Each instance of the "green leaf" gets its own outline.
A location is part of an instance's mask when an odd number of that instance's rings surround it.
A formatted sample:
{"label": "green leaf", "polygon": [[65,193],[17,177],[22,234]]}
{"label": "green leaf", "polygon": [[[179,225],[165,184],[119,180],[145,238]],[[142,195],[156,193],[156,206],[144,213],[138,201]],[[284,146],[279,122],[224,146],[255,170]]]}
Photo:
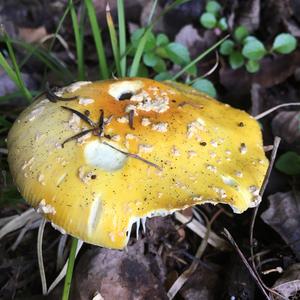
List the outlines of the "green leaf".
{"label": "green leaf", "polygon": [[297,154],[297,153],[290,151],[289,151],[280,156],[275,165],[277,169],[286,174],[291,175],[299,175],[300,173],[300,155]]}
{"label": "green leaf", "polygon": [[250,60],[245,64],[247,65],[245,65],[248,72],[250,73],[254,73],[258,72],[260,68],[260,63],[258,62],[260,61]]}
{"label": "green leaf", "polygon": [[274,41],[273,45],[272,50],[278,52],[276,53],[284,54],[288,54],[292,52],[296,49],[297,45],[297,41],[295,37],[293,35],[286,33],[282,33],[278,35],[277,35]]}
{"label": "green leaf", "polygon": [[242,25],[243,26],[238,26],[234,31],[234,37],[238,42],[242,42],[244,39],[245,38],[249,35],[249,33],[246,27]]}
{"label": "green leaf", "polygon": [[172,78],[172,74],[171,74],[168,72],[164,72],[157,74],[154,78],[154,80],[161,81],[168,80]]}
{"label": "green leaf", "polygon": [[237,51],[233,51],[230,55],[229,58],[229,62],[232,69],[237,69],[241,67],[242,65],[243,67],[244,62],[244,58],[242,54],[241,53]]}
{"label": "green leaf", "polygon": [[206,5],[206,10],[207,12],[212,14],[216,16],[217,16],[221,9],[222,8],[220,4],[216,1],[208,1]]}
{"label": "green leaf", "polygon": [[190,67],[186,69],[186,72],[191,75],[196,76],[197,74],[197,69],[196,65],[194,65],[190,66]]}
{"label": "green leaf", "polygon": [[231,40],[226,40],[221,44],[220,49],[220,53],[225,56],[230,55],[232,52],[234,48],[234,42]]}
{"label": "green leaf", "polygon": [[154,71],[158,73],[160,73],[166,71],[166,64],[164,60],[158,57],[157,62],[155,66],[153,66]]}
{"label": "green leaf", "polygon": [[248,37],[244,38],[243,43],[244,45],[249,42],[251,41],[258,40],[255,36],[246,36]]}
{"label": "green leaf", "polygon": [[208,29],[212,29],[216,27],[217,23],[217,20],[215,16],[211,13],[207,13],[209,12],[202,14],[202,16],[200,18],[200,22],[202,25],[204,27]]}
{"label": "green leaf", "polygon": [[[145,28],[140,28],[133,32],[131,39],[132,46],[136,49],[138,46],[141,39],[145,32]],[[144,47],[144,52],[147,52],[152,50],[155,48],[156,42],[154,34],[150,31],[147,34],[147,40]]]}
{"label": "green leaf", "polygon": [[149,77],[149,73],[147,68],[146,68],[144,64],[140,63],[137,74],[136,76],[139,77]]}
{"label": "green leaf", "polygon": [[228,26],[227,21],[225,17],[222,17],[218,22],[218,27],[223,31],[227,30],[228,28]]}
{"label": "green leaf", "polygon": [[156,46],[164,46],[168,44],[169,42],[169,38],[167,37],[168,36],[162,33],[161,33],[157,35],[156,40]]}
{"label": "green leaf", "polygon": [[242,52],[243,56],[251,60],[259,60],[263,58],[266,53],[266,50],[263,44],[258,40],[250,40],[250,41],[246,43],[243,47]]}
{"label": "green leaf", "polygon": [[189,63],[190,61],[190,57],[189,52],[187,48],[181,44],[173,42],[174,43],[171,43],[165,48],[169,59],[174,63],[180,65],[184,65]]}
{"label": "green leaf", "polygon": [[153,54],[155,53],[150,52],[143,54],[143,61],[146,66],[150,67],[154,67],[157,63],[158,59],[157,55]]}
{"label": "green leaf", "polygon": [[198,79],[193,83],[192,87],[211,96],[211,97],[216,98],[217,94],[216,90],[212,82],[206,79]]}

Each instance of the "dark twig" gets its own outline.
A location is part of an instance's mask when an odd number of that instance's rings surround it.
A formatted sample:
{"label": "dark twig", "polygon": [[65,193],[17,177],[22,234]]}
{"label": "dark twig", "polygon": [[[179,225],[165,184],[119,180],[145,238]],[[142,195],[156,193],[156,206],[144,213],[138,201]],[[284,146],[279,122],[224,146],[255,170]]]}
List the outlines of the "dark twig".
{"label": "dark twig", "polygon": [[[255,222],[260,204],[254,209],[251,221],[250,230],[250,244],[251,260],[253,269],[258,279],[263,287],[270,292],[282,298],[284,298],[283,296],[279,294],[275,291],[266,286],[260,277],[258,272],[256,268],[254,257],[254,230]],[[264,193],[269,180],[270,175],[274,165],[275,160],[279,146],[281,139],[280,137],[275,137],[269,165],[265,176],[258,196],[262,197]]]}
{"label": "dark twig", "polygon": [[229,232],[225,227],[223,233],[224,234],[235,249],[239,255],[246,267],[258,286],[260,288],[266,299],[271,300],[271,299],[265,290],[265,289],[261,282],[254,271],[250,265],[242,252]]}
{"label": "dark twig", "polygon": [[75,114],[79,117],[84,121],[94,128],[95,127],[96,127],[95,121],[94,123],[89,117],[82,113],[78,111],[71,108],[64,106],[60,106],[63,108]]}
{"label": "dark twig", "polygon": [[130,110],[129,113],[129,117],[128,115],[129,121],[129,127],[134,130],[135,129],[134,126],[134,110]]}
{"label": "dark twig", "polygon": [[153,167],[154,167],[159,170],[162,171],[162,168],[157,165],[156,164],[149,161],[139,156],[139,155],[127,152],[121,150],[106,142],[103,142],[103,144],[104,144],[127,156],[137,159]]}
{"label": "dark twig", "polygon": [[70,101],[74,100],[78,98],[78,96],[68,97],[63,97],[57,96],[53,90],[53,88],[51,89],[48,82],[47,82],[45,86],[46,91],[45,92],[45,93],[47,97],[51,102],[64,101]]}
{"label": "dark twig", "polygon": [[61,145],[63,149],[64,147],[64,145],[68,142],[73,140],[78,139],[89,133],[93,131],[95,129],[87,129],[89,130],[85,130],[69,138],[67,138]]}
{"label": "dark twig", "polygon": [[99,123],[99,129],[98,136],[100,137],[102,134],[104,130],[104,124],[105,126],[104,121],[104,112],[101,108],[100,112]]}

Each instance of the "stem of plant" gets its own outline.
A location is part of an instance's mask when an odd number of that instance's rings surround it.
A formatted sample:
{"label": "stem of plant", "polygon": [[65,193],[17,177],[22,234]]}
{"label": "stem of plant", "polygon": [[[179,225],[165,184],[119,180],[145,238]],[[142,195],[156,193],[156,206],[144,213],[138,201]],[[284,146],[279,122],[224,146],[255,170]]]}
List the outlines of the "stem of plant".
{"label": "stem of plant", "polygon": [[63,291],[62,300],[68,300],[69,298],[71,284],[74,266],[75,259],[77,246],[78,242],[78,239],[74,238],[73,237],[68,262],[67,271],[65,279]]}

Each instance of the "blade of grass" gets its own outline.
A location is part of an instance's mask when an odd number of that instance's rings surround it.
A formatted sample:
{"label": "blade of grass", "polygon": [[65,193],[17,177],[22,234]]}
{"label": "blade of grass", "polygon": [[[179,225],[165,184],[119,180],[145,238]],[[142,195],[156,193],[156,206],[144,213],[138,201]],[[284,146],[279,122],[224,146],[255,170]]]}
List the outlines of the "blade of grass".
{"label": "blade of grass", "polygon": [[225,40],[230,36],[228,35],[227,35],[212,46],[202,53],[188,64],[181,70],[171,78],[171,80],[175,80],[188,70],[190,68],[200,61],[201,60],[215,49]]}
{"label": "blade of grass", "polygon": [[[56,39],[64,21],[69,12],[70,8],[70,4],[69,6],[68,4],[64,12],[62,17],[61,18],[57,27],[54,34],[54,38],[52,39],[48,49],[48,52],[52,52],[51,51],[54,45]],[[34,53],[35,49],[39,47],[39,45],[34,46],[32,49],[26,56],[23,60],[21,64],[20,65],[20,69],[23,67]]]}
{"label": "blade of grass", "polygon": [[79,29],[79,25],[78,21],[77,16],[73,2],[73,0],[69,0],[70,9],[72,24],[75,37],[76,50],[77,60],[78,80],[84,80],[85,75],[83,74],[85,73],[84,68],[84,62],[83,43],[83,39],[81,38],[81,34]]}
{"label": "blade of grass", "polygon": [[[36,46],[31,45],[18,40],[16,40],[10,39],[11,43],[19,46],[23,48],[27,51],[32,53],[35,56],[42,62],[50,69],[55,72],[58,76],[65,80],[72,81],[74,77],[73,75],[68,69],[63,62],[58,59],[53,53],[49,53],[45,50]],[[24,60],[23,60],[20,65],[23,66],[24,62]]]}
{"label": "blade of grass", "polygon": [[154,0],[154,2],[149,15],[148,22],[147,21],[148,25],[151,24],[152,19],[155,12],[156,7],[158,2],[158,0]]}
{"label": "blade of grass", "polygon": [[115,28],[111,14],[110,9],[109,3],[107,1],[106,12],[106,18],[108,26],[110,37],[112,47],[114,58],[117,74],[120,78],[122,76],[121,74],[120,55],[118,43],[117,36]]}
{"label": "blade of grass", "polygon": [[108,69],[104,47],[102,39],[101,33],[97,19],[94,6],[92,2],[92,0],[84,0],[92,31],[96,48],[99,63],[99,67],[101,76],[104,80],[109,78],[109,74]]}
{"label": "blade of grass", "polygon": [[78,239],[74,238],[73,238],[68,262],[67,271],[65,279],[63,291],[62,300],[68,300],[69,298],[71,284],[74,266],[75,259],[77,246],[78,242]]}
{"label": "blade of grass", "polygon": [[[2,34],[3,34],[4,39],[8,52],[10,58],[13,66],[13,73],[14,71],[15,76],[11,77],[11,79],[15,78],[14,82],[17,83],[18,88],[21,90],[24,96],[27,100],[29,102],[31,102],[32,98],[32,97],[29,91],[26,87],[21,75],[20,69],[18,63],[17,63],[13,48],[9,38],[4,30],[3,30]],[[4,58],[2,55],[2,59]],[[11,71],[12,69],[11,70],[8,71]]]}
{"label": "blade of grass", "polygon": [[118,18],[119,36],[119,46],[120,60],[121,76],[124,77],[126,76],[126,33],[125,16],[124,1],[122,0],[118,0],[117,3]]}
{"label": "blade of grass", "polygon": [[18,82],[17,77],[14,71],[7,62],[5,58],[1,52],[0,53],[0,64],[4,70],[10,78],[18,87]]}

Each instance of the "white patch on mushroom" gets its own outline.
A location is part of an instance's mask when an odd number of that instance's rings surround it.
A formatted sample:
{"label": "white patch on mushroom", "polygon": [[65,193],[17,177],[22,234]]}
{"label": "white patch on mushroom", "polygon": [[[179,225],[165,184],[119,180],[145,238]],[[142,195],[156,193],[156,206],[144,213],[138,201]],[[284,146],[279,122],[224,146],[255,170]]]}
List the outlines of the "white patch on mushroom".
{"label": "white patch on mushroom", "polygon": [[126,134],[125,139],[130,140],[132,140],[136,139],[137,141],[138,137],[136,135],[129,133],[131,134]]}
{"label": "white patch on mushroom", "polygon": [[176,157],[180,156],[180,151],[177,147],[176,149],[176,146],[173,146],[171,149],[171,154]]}
{"label": "white patch on mushroom", "polygon": [[199,196],[195,196],[191,199],[196,202],[201,201],[203,200],[203,196],[201,195],[197,195]]}
{"label": "white patch on mushroom", "polygon": [[81,181],[86,184],[87,183],[91,180],[93,175],[95,175],[95,173],[91,171],[87,171],[86,173],[84,166],[83,166],[78,169],[78,175]]}
{"label": "white patch on mushroom", "polygon": [[153,151],[153,147],[152,145],[144,144],[140,144],[138,148],[139,149],[139,153],[149,153]]}
{"label": "white patch on mushroom", "polygon": [[213,147],[218,147],[218,142],[215,140],[211,140],[210,143]]}
{"label": "white patch on mushroom", "polygon": [[225,184],[232,187],[237,187],[238,185],[238,184],[233,178],[229,176],[225,176],[221,175],[222,180],[224,183]]}
{"label": "white patch on mushroom", "polygon": [[162,132],[167,132],[168,130],[168,123],[155,123],[157,124],[153,124],[151,128],[153,131]]}
{"label": "white patch on mushroom", "polygon": [[215,152],[210,152],[210,154],[209,154],[211,158],[215,158],[217,156]]}
{"label": "white patch on mushroom", "polygon": [[80,126],[79,128],[80,122],[80,117],[73,113],[69,121],[68,120],[68,125],[70,129],[77,133],[78,132],[80,131]]}
{"label": "white patch on mushroom", "polygon": [[21,168],[22,168],[22,170],[26,169],[26,168],[31,166],[34,160],[34,157],[33,157],[27,161],[25,161]]}
{"label": "white patch on mushroom", "polygon": [[[98,167],[106,171],[110,172],[115,171],[123,167],[127,160],[127,156],[120,152],[107,145],[102,143],[97,140],[89,142],[85,145],[84,152],[85,162],[93,166]],[[118,145],[115,147],[119,147]]]}
{"label": "white patch on mushroom", "polygon": [[140,90],[143,88],[143,82],[138,80],[132,81],[128,81],[124,80],[122,81],[118,81],[114,83],[110,84],[108,91],[109,94],[117,100],[119,101],[120,96],[123,94],[130,93],[134,95]]}
{"label": "white patch on mushroom", "polygon": [[93,83],[90,81],[80,81],[76,82],[62,89],[64,91],[62,92],[72,93],[76,91],[82,87],[82,86],[87,85]]}
{"label": "white patch on mushroom", "polygon": [[79,104],[85,106],[89,105],[90,104],[94,103],[94,99],[89,98],[79,97]]}
{"label": "white patch on mushroom", "polygon": [[63,182],[67,175],[67,173],[62,174],[57,180],[56,183],[57,187],[58,186]]}
{"label": "white patch on mushroom", "polygon": [[44,174],[40,173],[38,176],[37,180],[39,180],[37,181],[43,185],[45,185],[45,181],[44,183],[45,178]]}
{"label": "white patch on mushroom", "polygon": [[241,154],[245,154],[247,151],[247,145],[246,147],[245,143],[241,143],[239,150]]}
{"label": "white patch on mushroom", "polygon": [[215,166],[208,164],[206,166],[207,170],[211,171],[215,173],[217,172],[217,168]]}
{"label": "white patch on mushroom", "polygon": [[66,231],[61,227],[52,222],[51,221],[51,226],[56,230],[57,230],[63,235],[67,234],[66,233]]}
{"label": "white patch on mushroom", "polygon": [[30,121],[30,122],[34,120],[37,117],[43,112],[45,107],[44,106],[41,106],[37,107],[38,108],[32,110],[29,115],[28,117],[28,121]]}
{"label": "white patch on mushroom", "polygon": [[86,134],[81,137],[77,138],[77,142],[78,144],[82,144],[86,143],[87,140],[91,138],[92,134],[91,132],[90,132]]}
{"label": "white patch on mushroom", "polygon": [[117,122],[125,124],[123,123],[129,123],[129,121],[128,116],[121,116],[123,117],[119,117],[115,120],[117,120]]}
{"label": "white patch on mushroom", "polygon": [[142,118],[141,124],[143,124],[141,125],[146,127],[152,124],[151,123],[151,122],[149,118]]}
{"label": "white patch on mushroom", "polygon": [[188,154],[188,158],[191,158],[197,156],[197,152],[192,150],[190,150],[186,153]]}
{"label": "white patch on mushroom", "polygon": [[125,111],[126,113],[130,113],[130,111],[134,111],[134,115],[137,116],[138,116],[137,110],[137,106],[132,104],[128,104],[130,105],[126,106]]}
{"label": "white patch on mushroom", "polygon": [[249,187],[249,191],[252,195],[257,196],[259,195],[259,188],[257,186],[253,185]]}
{"label": "white patch on mushroom", "polygon": [[48,204],[47,205],[45,199],[42,199],[39,204],[37,210],[38,213],[45,214],[54,214],[52,215],[56,214],[56,211],[54,207]]}
{"label": "white patch on mushroom", "polygon": [[232,154],[230,150],[225,150],[225,155],[231,155]]}
{"label": "white patch on mushroom", "polygon": [[200,131],[204,131],[205,129],[205,121],[200,118],[196,118],[198,119],[192,122],[187,125],[187,138],[189,139],[196,135]]}
{"label": "white patch on mushroom", "polygon": [[218,194],[218,196],[222,199],[227,198],[227,195],[224,189],[217,187],[212,187],[213,191]]}
{"label": "white patch on mushroom", "polygon": [[243,173],[240,171],[235,171],[235,173],[234,173],[236,177],[242,178],[243,177]]}
{"label": "white patch on mushroom", "polygon": [[153,100],[147,98],[147,99],[142,102],[139,102],[137,106],[138,111],[139,110],[146,111],[146,112],[153,111],[158,113],[162,113],[168,110],[169,108],[169,100],[166,96],[165,98],[156,98]]}
{"label": "white patch on mushroom", "polygon": [[99,194],[98,196],[94,195],[94,198],[92,203],[90,207],[89,215],[88,220],[88,235],[90,235],[91,236],[96,229],[100,219],[102,211],[102,206],[100,198]]}

